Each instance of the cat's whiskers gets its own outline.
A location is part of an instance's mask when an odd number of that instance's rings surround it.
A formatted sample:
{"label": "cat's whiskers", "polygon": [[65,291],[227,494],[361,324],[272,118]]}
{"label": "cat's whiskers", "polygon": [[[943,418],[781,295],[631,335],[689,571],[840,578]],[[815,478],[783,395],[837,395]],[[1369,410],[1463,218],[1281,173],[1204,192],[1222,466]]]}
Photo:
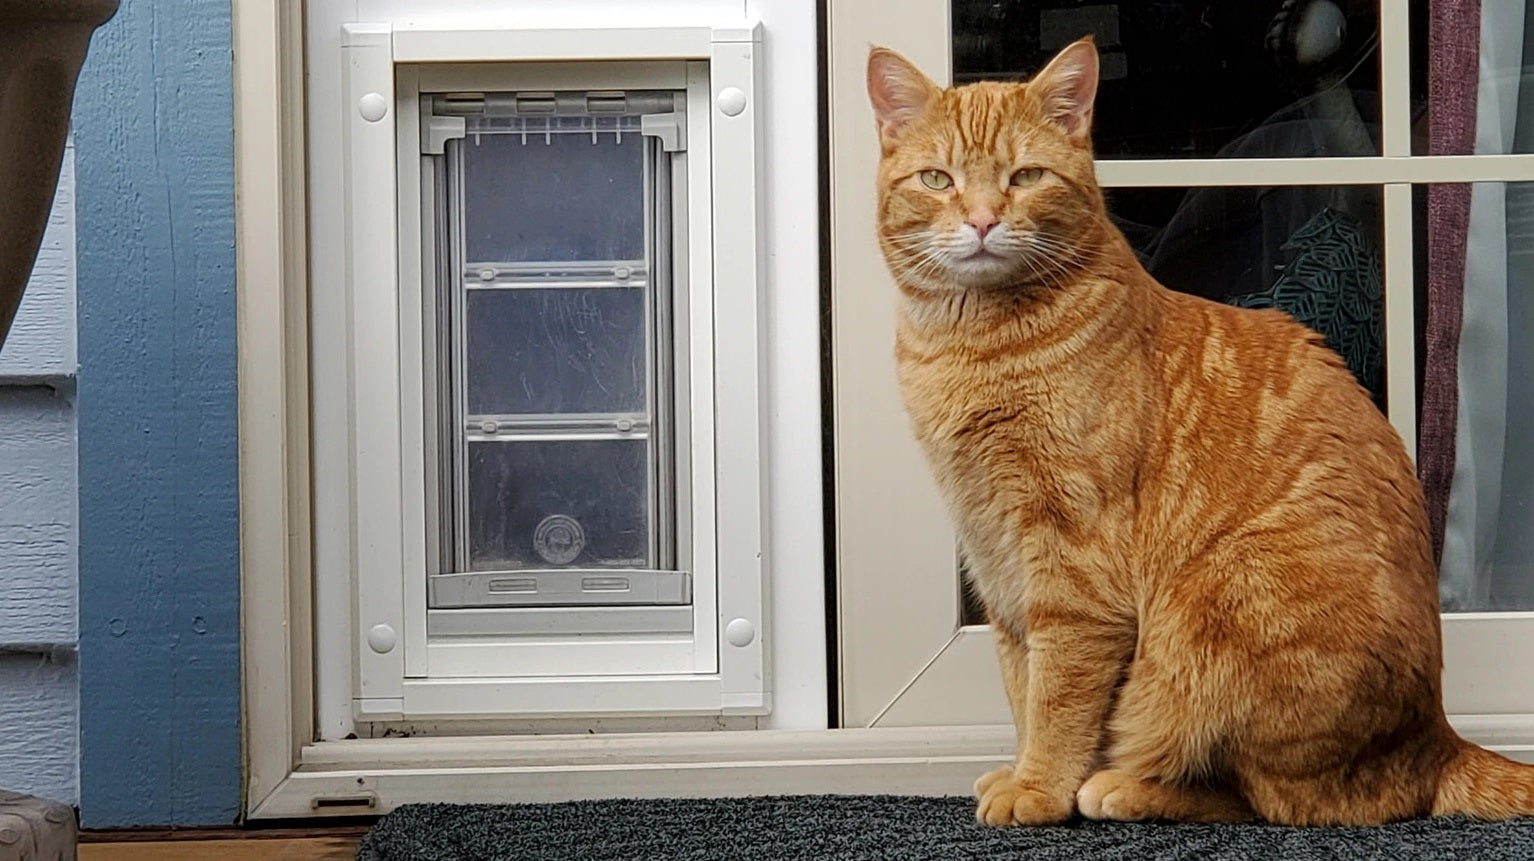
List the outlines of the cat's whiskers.
{"label": "cat's whiskers", "polygon": [[913,282],[913,286],[924,286],[919,282],[926,282],[946,266],[946,256],[941,248],[933,247],[929,241],[908,247],[892,242],[892,249],[895,253],[890,260],[891,266],[899,271],[904,280]]}
{"label": "cat's whiskers", "polygon": [[980,246],[976,238],[966,234],[963,229],[938,230],[929,229],[883,236],[891,253],[890,262],[911,285],[931,290],[948,290],[965,286],[952,270],[955,264],[974,254]]}
{"label": "cat's whiskers", "polygon": [[923,246],[929,244],[936,235],[936,231],[926,230],[887,235],[882,238],[887,242],[897,247],[904,248],[914,245]]}
{"label": "cat's whiskers", "polygon": [[1041,283],[1047,287],[1058,287],[1069,278],[1070,270],[1050,255],[1025,246],[1016,257],[1025,270],[1030,279]]}
{"label": "cat's whiskers", "polygon": [[901,279],[912,286],[930,290],[949,290],[971,286],[962,272],[965,261],[982,251],[1003,261],[1027,282],[1056,288],[1068,282],[1091,255],[1066,240],[1036,229],[1013,229],[1004,225],[984,242],[963,229],[923,229],[884,235],[889,261]]}
{"label": "cat's whiskers", "polygon": [[1029,245],[1035,246],[1040,250],[1056,255],[1070,258],[1074,262],[1080,263],[1086,261],[1087,255],[1075,244],[1042,231],[1033,231],[1026,234],[1026,240]]}
{"label": "cat's whiskers", "polygon": [[1067,282],[1090,257],[1077,246],[1043,232],[1034,231],[1023,235],[1024,247],[1020,257],[1034,273],[1041,274],[1047,271],[1050,276],[1048,283],[1055,285]]}
{"label": "cat's whiskers", "polygon": [[1030,249],[1029,257],[1044,265],[1064,277],[1071,274],[1071,268],[1065,262],[1060,259],[1060,255],[1048,249]]}

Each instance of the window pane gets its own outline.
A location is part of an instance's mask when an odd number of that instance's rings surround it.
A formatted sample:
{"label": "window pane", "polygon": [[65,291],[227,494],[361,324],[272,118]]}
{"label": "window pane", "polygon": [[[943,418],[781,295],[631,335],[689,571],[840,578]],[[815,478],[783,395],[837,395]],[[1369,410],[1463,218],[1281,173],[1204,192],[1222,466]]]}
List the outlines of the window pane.
{"label": "window pane", "polygon": [[1321,333],[1384,409],[1383,276],[1381,193],[1379,186],[1284,186],[1280,187],[1123,188],[1107,190],[1109,210],[1153,276],[1170,288],[1246,307],[1277,307]]}
{"label": "window pane", "polygon": [[557,413],[641,413],[646,411],[646,353],[645,298],[642,287],[626,288],[516,288],[470,289],[467,294],[467,414],[490,415]]}
{"label": "window pane", "polygon": [[[1445,416],[1453,432],[1437,437],[1425,433],[1418,461],[1423,470],[1443,469],[1452,480],[1440,482],[1445,524],[1440,579],[1444,609],[1452,611],[1534,610],[1534,445],[1534,359],[1534,217],[1534,183],[1481,183],[1431,186],[1418,196],[1416,219],[1427,227],[1419,233],[1417,277],[1429,311],[1430,342],[1436,346],[1424,381],[1424,425]],[[1425,481],[1432,502],[1435,482]]]}
{"label": "window pane", "polygon": [[470,571],[564,568],[652,568],[646,439],[553,441],[509,439],[468,443]]}
{"label": "window pane", "polygon": [[1021,79],[1036,73],[1062,46],[1089,33],[1096,37],[1102,64],[1094,137],[1100,158],[1373,156],[1379,153],[1378,3],[1372,2],[1223,2],[1183,0],[1110,4],[1089,0],[951,0],[955,83],[986,79]]}
{"label": "window pane", "polygon": [[1534,3],[1512,0],[1472,3],[1447,0],[1412,3],[1412,77],[1414,113],[1414,153],[1440,155],[1534,153]]}
{"label": "window pane", "polygon": [[636,132],[622,133],[575,130],[549,133],[478,133],[455,145],[462,149],[466,212],[465,242],[468,263],[637,260],[644,257],[644,138]]}

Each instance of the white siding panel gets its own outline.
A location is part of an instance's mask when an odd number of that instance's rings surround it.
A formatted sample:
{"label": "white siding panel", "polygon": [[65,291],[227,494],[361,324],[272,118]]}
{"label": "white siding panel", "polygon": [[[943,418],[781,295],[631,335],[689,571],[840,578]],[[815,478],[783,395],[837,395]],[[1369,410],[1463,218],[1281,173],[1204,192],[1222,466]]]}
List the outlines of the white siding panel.
{"label": "white siding panel", "polygon": [[0,656],[0,727],[6,728],[0,734],[0,788],[78,805],[78,688],[77,665],[70,655],[56,660],[40,656]]}
{"label": "white siding panel", "polygon": [[[0,645],[19,643],[73,643],[76,638],[76,569],[77,550],[75,428],[73,406],[67,398],[44,386],[0,386]],[[0,700],[12,695],[0,680]],[[16,726],[0,720],[0,726]]]}
{"label": "white siding panel", "polygon": [[[0,787],[74,804],[79,804],[79,705],[77,663],[72,647],[77,639],[77,515],[76,429],[71,380],[76,372],[74,154],[72,141],[65,153],[52,212],[26,292],[0,356],[0,729]],[[18,654],[6,649],[20,644],[53,644],[67,648],[52,654]]]}
{"label": "white siding panel", "polygon": [[65,152],[57,191],[46,231],[22,302],[0,355],[0,383],[10,378],[50,379],[72,376],[76,371],[76,331],[74,193],[74,151],[72,140]]}

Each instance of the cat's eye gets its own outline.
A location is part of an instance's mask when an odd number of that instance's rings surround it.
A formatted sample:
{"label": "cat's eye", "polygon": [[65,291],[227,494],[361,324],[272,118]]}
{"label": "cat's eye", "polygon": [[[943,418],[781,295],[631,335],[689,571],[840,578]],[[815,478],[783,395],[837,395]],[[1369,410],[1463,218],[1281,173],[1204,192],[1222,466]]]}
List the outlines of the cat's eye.
{"label": "cat's eye", "polygon": [[1010,185],[1014,187],[1023,187],[1030,186],[1037,183],[1043,176],[1045,171],[1041,168],[1024,168],[1014,173],[1010,180]]}
{"label": "cat's eye", "polygon": [[946,190],[953,185],[952,177],[943,171],[932,169],[920,171],[919,178],[923,185],[932,190]]}

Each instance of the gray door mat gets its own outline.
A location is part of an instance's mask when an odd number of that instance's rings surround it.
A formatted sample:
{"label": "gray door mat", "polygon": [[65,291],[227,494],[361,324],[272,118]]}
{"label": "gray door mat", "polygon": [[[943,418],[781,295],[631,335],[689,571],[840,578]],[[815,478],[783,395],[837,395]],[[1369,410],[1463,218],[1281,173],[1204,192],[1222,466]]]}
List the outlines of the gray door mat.
{"label": "gray door mat", "polygon": [[1534,818],[1493,824],[1457,817],[1415,820],[1376,827],[1304,828],[1251,825],[1134,824],[1079,822],[1060,827],[995,829],[974,824],[972,798],[834,795],[693,799],[612,800],[520,805],[405,805],[383,817],[359,844],[358,861],[784,861],[788,859],[832,859],[836,861],[948,861],[952,859],[1054,859],[1069,861],[1184,859],[1204,861],[1254,861],[1258,859],[1379,859],[1454,859],[1458,861],[1534,861]]}

